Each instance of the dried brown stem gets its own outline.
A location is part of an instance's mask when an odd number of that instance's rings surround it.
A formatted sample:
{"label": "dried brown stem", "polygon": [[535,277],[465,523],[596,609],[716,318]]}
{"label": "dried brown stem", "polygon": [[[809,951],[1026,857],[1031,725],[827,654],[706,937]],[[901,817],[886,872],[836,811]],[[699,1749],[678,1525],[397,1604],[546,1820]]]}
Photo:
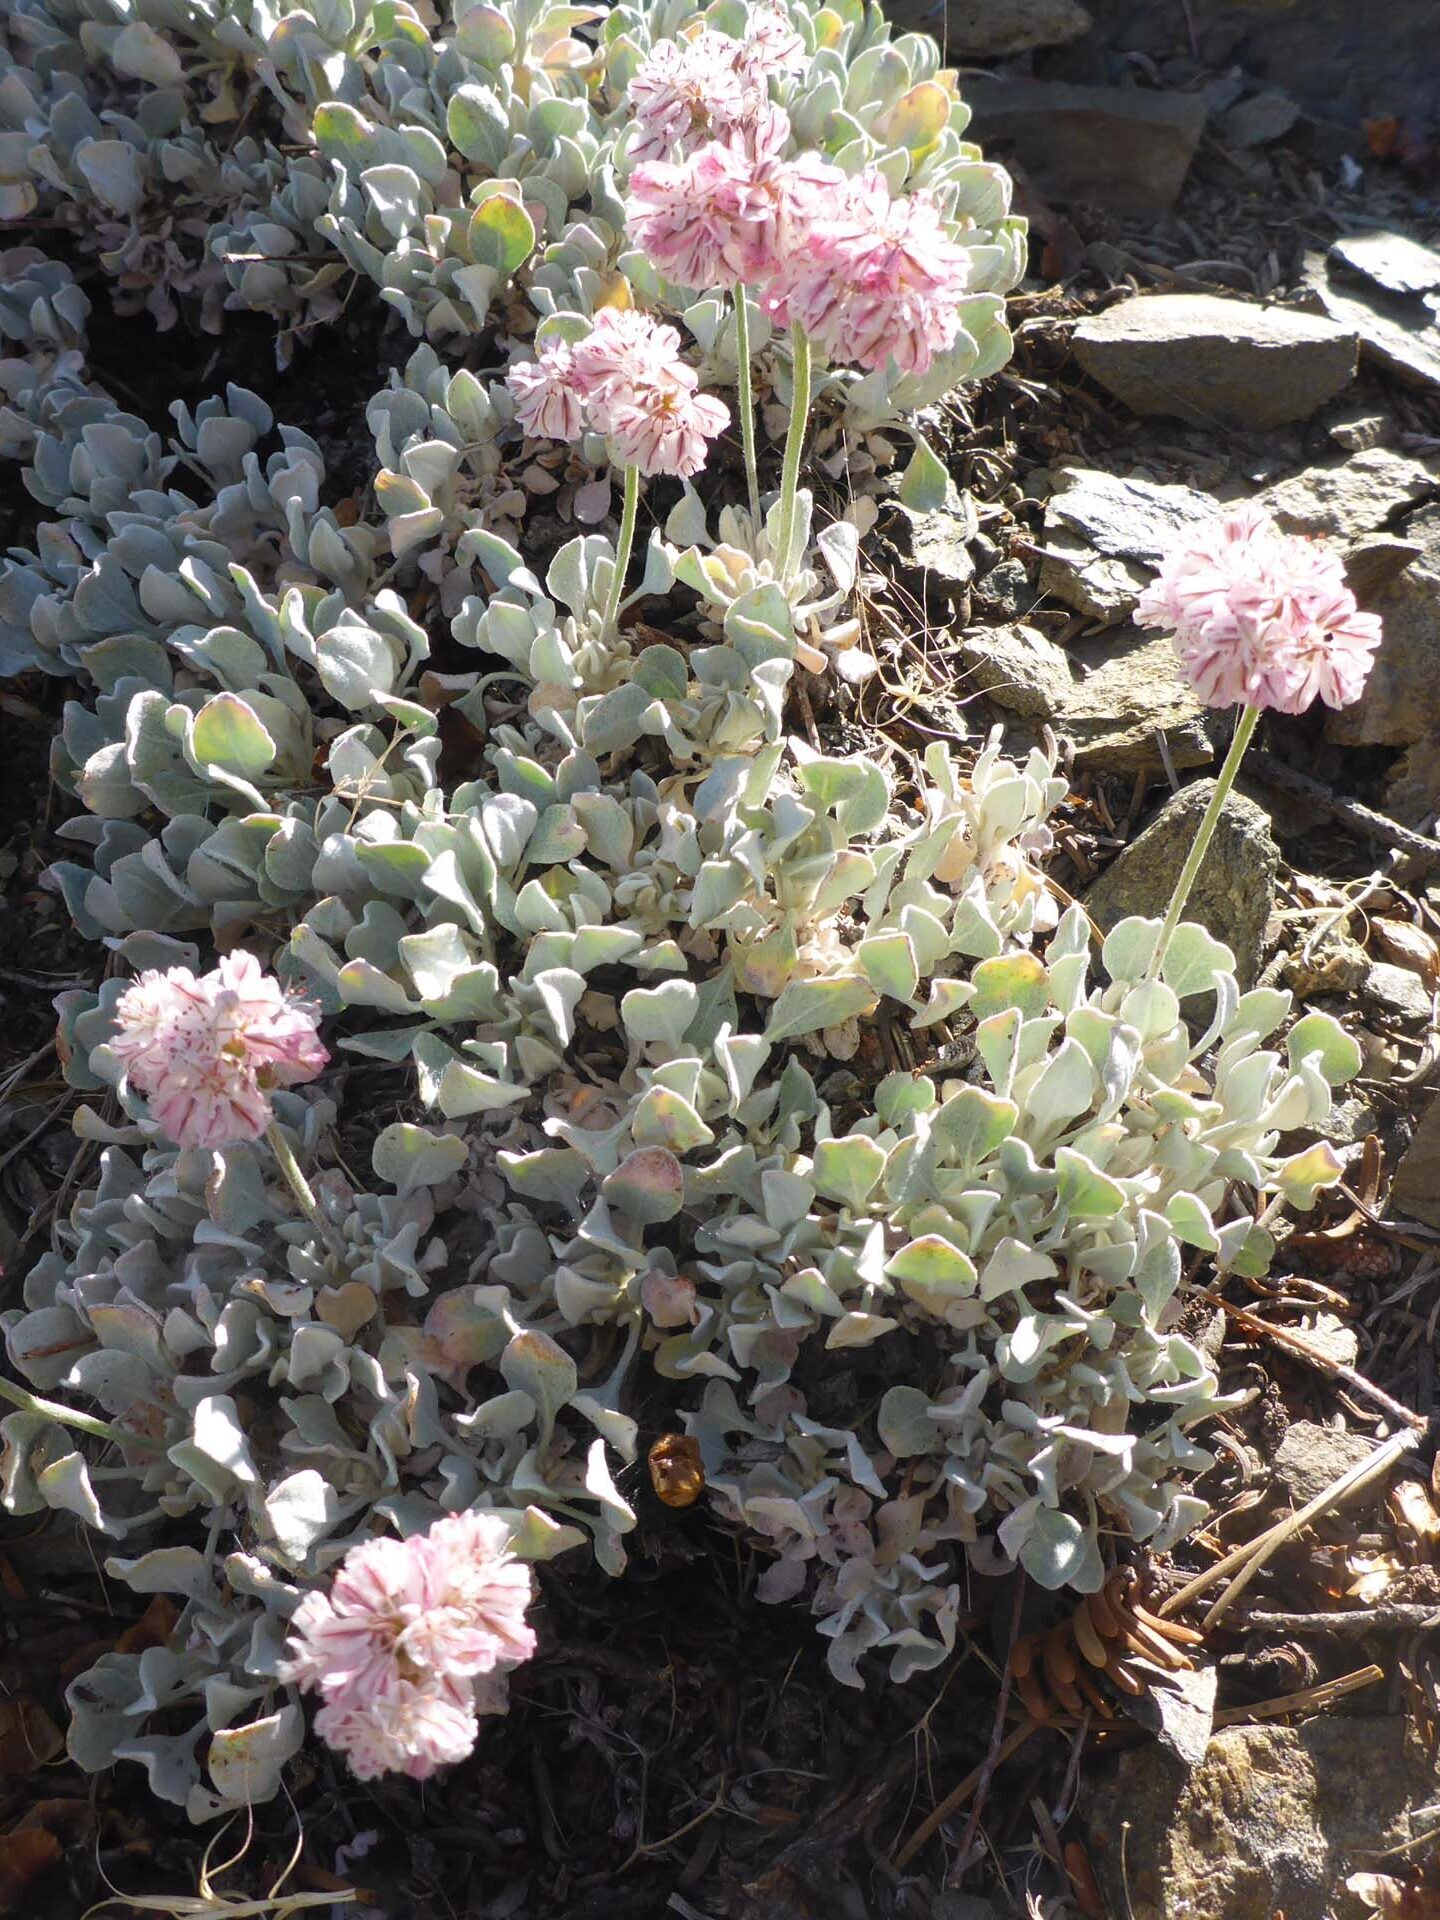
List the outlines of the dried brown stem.
{"label": "dried brown stem", "polygon": [[1348,1364],[1337,1362],[1292,1330],[1272,1323],[1207,1291],[1202,1298],[1219,1308],[1245,1332],[1255,1337],[1270,1340],[1329,1377],[1343,1383],[1381,1408],[1393,1418],[1419,1431],[1427,1430],[1428,1423],[1424,1417],[1403,1405]]}

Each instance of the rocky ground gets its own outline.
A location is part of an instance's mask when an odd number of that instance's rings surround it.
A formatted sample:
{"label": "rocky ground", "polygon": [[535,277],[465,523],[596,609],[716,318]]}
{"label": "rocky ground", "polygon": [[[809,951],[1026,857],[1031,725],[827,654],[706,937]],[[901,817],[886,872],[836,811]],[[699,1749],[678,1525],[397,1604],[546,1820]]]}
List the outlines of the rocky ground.
{"label": "rocky ground", "polygon": [[[196,1899],[200,1842],[127,1779],[88,1781],[59,1757],[60,1687],[102,1644],[145,1645],[166,1623],[118,1613],[78,1536],[0,1534],[10,1645],[0,1653],[0,1914],[81,1913],[113,1880],[167,1913],[294,1913],[289,1893],[347,1920],[369,1915],[800,1920],[899,1915],[965,1920],[1030,1911],[1054,1920],[1297,1920],[1439,1913],[1440,1497],[1432,1473],[1440,1287],[1440,1016],[1440,172],[1433,0],[1360,10],[1345,0],[953,0],[909,13],[946,36],[987,149],[1014,164],[1035,233],[1031,279],[1011,303],[1017,350],[1010,368],[931,422],[958,486],[947,510],[884,509],[868,544],[867,639],[880,671],[865,681],[810,678],[796,691],[796,727],[892,758],[1000,722],[1015,745],[1047,726],[1069,743],[1072,786],[1052,877],[1100,922],[1161,907],[1200,815],[1223,727],[1176,679],[1167,642],[1141,635],[1129,616],[1167,541],[1215,500],[1262,499],[1287,527],[1339,543],[1358,594],[1387,624],[1380,664],[1357,708],[1269,727],[1217,835],[1193,907],[1238,953],[1247,980],[1281,984],[1346,1021],[1367,1057],[1339,1118],[1349,1178],[1333,1206],[1292,1237],[1271,1280],[1196,1299],[1193,1315],[1234,1398],[1202,1488],[1216,1515],[1147,1595],[1152,1616],[1204,1569],[1216,1569],[1182,1646],[1126,1615],[1160,1669],[1138,1699],[1107,1683],[1098,1705],[1067,1693],[1067,1662],[1096,1619],[986,1582],[960,1660],[931,1685],[836,1699],[807,1621],[754,1603],[754,1567],[703,1513],[650,1516],[648,1557],[619,1589],[596,1577],[547,1590],[544,1647],[484,1763],[429,1792],[363,1789],[321,1767],[266,1813],[228,1885],[261,1894],[304,1842],[287,1894],[244,1909]],[[27,686],[0,693],[9,776],[0,984],[13,1067],[0,1082],[0,1258],[17,1274],[77,1177],[64,1085],[51,1073],[49,996],[88,965],[37,879],[52,850],[44,757],[58,692]],[[346,368],[298,362],[288,381],[326,442],[339,437]],[[1049,1664],[1025,1677],[1016,1638],[1051,1632]],[[206,390],[208,348],[162,374]],[[1364,1474],[1388,1435],[1414,1432],[1419,1444]],[[147,393],[116,332],[115,375]]]}

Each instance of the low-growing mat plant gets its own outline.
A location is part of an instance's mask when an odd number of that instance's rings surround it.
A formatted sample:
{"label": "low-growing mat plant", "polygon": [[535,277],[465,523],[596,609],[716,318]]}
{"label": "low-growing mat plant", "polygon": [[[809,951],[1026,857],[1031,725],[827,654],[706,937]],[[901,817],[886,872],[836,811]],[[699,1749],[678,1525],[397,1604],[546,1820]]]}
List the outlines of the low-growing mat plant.
{"label": "low-growing mat plant", "polygon": [[[865,672],[854,605],[862,539],[886,490],[920,512],[947,497],[924,410],[1007,359],[1004,299],[1024,264],[1006,176],[965,139],[967,108],[929,38],[892,34],[875,6],[631,0],[612,6],[176,0],[0,0],[0,212],[65,236],[64,260],[24,244],[0,258],[0,451],[19,463],[38,521],[0,574],[0,664],[71,681],[52,772],[75,804],[48,880],[107,959],[104,983],[58,996],[58,1045],[95,1161],[8,1314],[2,1497],[13,1514],[63,1509],[105,1538],[109,1577],[181,1608],[165,1645],[107,1654],[70,1686],[70,1754],[87,1770],[129,1759],[196,1821],[273,1796],[302,1741],[303,1628],[397,1543],[478,1511],[502,1563],[625,1573],[641,1397],[697,1442],[715,1513],[762,1551],[761,1598],[809,1606],[839,1683],[905,1678],[945,1661],[978,1577],[1020,1567],[1043,1587],[1095,1592],[1129,1541],[1172,1547],[1205,1511],[1191,1490],[1217,1382],[1182,1323],[1185,1263],[1262,1274],[1277,1218],[1340,1176],[1323,1127],[1360,1051],[1337,1022],[1236,982],[1231,952],[1197,925],[1129,918],[1102,941],[1042,873],[1066,779],[1054,740],[1012,759],[998,737],[931,747],[895,782],[895,754],[818,752],[789,728],[794,671]],[[340,326],[355,283],[372,282],[418,344],[355,413],[374,445],[369,484],[345,502],[317,442],[238,384],[159,426],[110,396],[86,366],[86,325],[108,297],[201,328],[240,306],[272,316],[281,362]],[[135,1041],[137,974],[211,981],[215,962],[312,1007],[332,1062],[245,1082],[253,1127],[194,1138],[184,1074],[231,1071],[244,1022],[209,1056],[192,1029],[161,1065]],[[1272,601],[1237,611],[1235,580],[1166,613],[1188,644],[1264,646],[1284,601],[1292,649],[1330,644],[1337,622],[1269,576]],[[460,1737],[396,1713],[363,1760],[427,1771]],[[809,483],[850,455],[849,506],[833,515]]]}

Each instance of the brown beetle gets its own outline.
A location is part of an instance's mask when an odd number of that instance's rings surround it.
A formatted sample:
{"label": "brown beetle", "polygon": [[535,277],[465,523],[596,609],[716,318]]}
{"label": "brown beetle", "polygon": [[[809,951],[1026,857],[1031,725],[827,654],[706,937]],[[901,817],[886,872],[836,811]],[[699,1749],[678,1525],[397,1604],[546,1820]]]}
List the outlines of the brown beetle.
{"label": "brown beetle", "polygon": [[678,1509],[693,1506],[705,1489],[705,1476],[699,1445],[694,1437],[679,1433],[668,1433],[659,1437],[649,1449],[647,1463],[652,1486],[657,1497],[666,1505]]}

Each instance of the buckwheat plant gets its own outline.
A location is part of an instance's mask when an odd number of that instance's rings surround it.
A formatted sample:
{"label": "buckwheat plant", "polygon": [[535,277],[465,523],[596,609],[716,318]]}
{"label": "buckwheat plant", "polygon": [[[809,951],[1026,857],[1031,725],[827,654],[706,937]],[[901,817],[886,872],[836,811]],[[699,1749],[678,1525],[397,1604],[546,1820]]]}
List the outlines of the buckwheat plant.
{"label": "buckwheat plant", "polygon": [[[1003,303],[1025,260],[1005,175],[965,139],[966,107],[932,40],[892,34],[875,6],[649,0],[267,6],[206,0],[0,0],[0,211],[68,238],[65,266],[26,243],[0,256],[0,445],[36,506],[35,534],[0,563],[0,660],[71,682],[51,772],[74,806],[47,880],[96,954],[95,985],[59,995],[57,1039],[86,1159],[4,1325],[0,1489],[11,1513],[67,1512],[106,1539],[109,1577],[178,1611],[164,1645],[108,1652],[70,1684],[69,1752],[88,1771],[129,1760],[195,1821],[271,1798],[314,1720],[359,1776],[460,1764],[534,1645],[532,1580],[626,1572],[640,1404],[696,1436],[716,1513],[761,1554],[763,1600],[811,1608],[843,1685],[943,1662],[978,1578],[1021,1566],[1042,1585],[1094,1590],[1128,1541],[1174,1544],[1203,1511],[1191,1488],[1217,1384],[1183,1317],[1187,1267],[1263,1272],[1279,1219],[1339,1177],[1325,1114],[1360,1053],[1338,1023],[1236,983],[1228,949],[1181,918],[1125,921],[1099,946],[1043,873],[1065,784],[1056,743],[938,742],[904,767],[882,736],[846,752],[796,732],[794,674],[872,672],[853,600],[878,492],[938,505],[950,483],[919,416],[1009,355]],[[237,305],[271,317],[282,359],[351,324],[369,286],[417,343],[377,392],[354,396],[374,443],[356,475],[238,385],[160,421],[106,392],[85,339],[100,273],[159,322],[212,326]],[[1205,697],[1273,705],[1352,697],[1375,639],[1326,559],[1242,520],[1163,574],[1144,610],[1170,620]]]}

